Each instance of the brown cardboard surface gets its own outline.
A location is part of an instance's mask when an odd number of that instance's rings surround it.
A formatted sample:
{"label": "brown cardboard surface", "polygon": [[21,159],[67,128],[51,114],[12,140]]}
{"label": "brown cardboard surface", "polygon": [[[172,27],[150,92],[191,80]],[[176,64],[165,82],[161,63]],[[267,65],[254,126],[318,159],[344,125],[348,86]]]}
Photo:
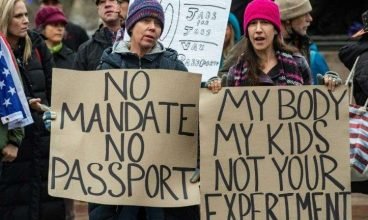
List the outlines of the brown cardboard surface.
{"label": "brown cardboard surface", "polygon": [[189,180],[196,166],[197,158],[198,118],[198,103],[200,79],[200,75],[176,71],[162,70],[128,70],[78,71],[54,69],[53,76],[52,109],[57,112],[57,119],[52,123],[50,155],[49,184],[49,195],[68,198],[96,203],[170,207],[199,204],[199,184],[191,184]]}
{"label": "brown cardboard surface", "polygon": [[200,132],[201,154],[201,219],[263,219],[332,219],[336,218],[351,219],[350,176],[349,152],[348,117],[348,95],[345,87],[341,86],[334,92],[328,92],[324,86],[303,86],[299,87],[246,87],[224,88],[217,94],[212,94],[208,89],[202,89],[200,97]]}

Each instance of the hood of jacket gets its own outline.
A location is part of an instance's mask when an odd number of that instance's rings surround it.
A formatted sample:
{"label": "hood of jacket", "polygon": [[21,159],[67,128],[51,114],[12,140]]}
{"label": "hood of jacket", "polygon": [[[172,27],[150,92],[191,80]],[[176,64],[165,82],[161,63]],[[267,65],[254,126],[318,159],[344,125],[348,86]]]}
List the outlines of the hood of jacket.
{"label": "hood of jacket", "polygon": [[340,59],[349,70],[351,69],[357,57],[364,52],[368,50],[368,36],[365,36],[356,42],[352,42],[346,45],[339,50],[339,54],[338,54]]}
{"label": "hood of jacket", "polygon": [[[130,44],[132,43],[125,41],[117,41],[113,46],[112,52],[114,53],[127,54],[133,54],[130,50]],[[143,56],[148,56],[153,54],[162,53],[166,50],[165,49],[161,42],[157,42],[155,46],[153,47],[151,51],[150,51],[146,54]]]}
{"label": "hood of jacket", "polygon": [[[101,62],[104,63],[103,62],[107,63],[114,68],[120,68],[122,63],[121,64],[122,57],[129,57],[133,56],[139,59],[138,55],[130,51],[130,42],[123,41],[119,41],[114,44],[112,48],[109,48],[105,50],[101,58]],[[166,57],[171,59],[172,60],[177,60],[178,58],[178,53],[174,50],[169,48],[165,48],[160,42],[156,42],[158,43],[153,47],[151,51],[144,55],[141,59],[145,59],[151,61],[153,61],[157,56],[162,54]]]}

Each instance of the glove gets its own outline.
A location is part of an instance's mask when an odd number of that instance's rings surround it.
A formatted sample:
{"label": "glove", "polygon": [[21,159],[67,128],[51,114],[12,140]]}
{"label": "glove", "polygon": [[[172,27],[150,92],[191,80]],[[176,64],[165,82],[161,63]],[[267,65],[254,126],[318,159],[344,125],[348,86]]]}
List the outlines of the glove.
{"label": "glove", "polygon": [[340,85],[342,83],[342,79],[340,78],[339,74],[333,71],[327,71],[324,75],[320,74],[317,74],[318,84],[319,85],[325,85],[325,78],[328,79],[330,79],[336,82],[336,85]]}
{"label": "glove", "polygon": [[190,180],[191,183],[196,183],[200,181],[200,170],[201,169],[197,168],[196,169],[192,176]]}
{"label": "glove", "polygon": [[51,128],[51,121],[55,120],[57,116],[56,112],[49,110],[50,111],[45,111],[42,118],[43,118],[44,123],[45,127],[49,132]]}

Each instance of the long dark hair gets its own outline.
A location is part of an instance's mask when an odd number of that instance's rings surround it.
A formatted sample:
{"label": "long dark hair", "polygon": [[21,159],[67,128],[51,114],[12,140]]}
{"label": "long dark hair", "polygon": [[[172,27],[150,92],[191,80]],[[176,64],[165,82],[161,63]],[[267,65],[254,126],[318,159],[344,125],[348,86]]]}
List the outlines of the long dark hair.
{"label": "long dark hair", "polygon": [[[247,85],[253,86],[258,85],[258,80],[259,82],[258,76],[260,75],[260,71],[259,58],[254,49],[254,48],[249,39],[249,37],[247,37],[245,50],[240,59],[245,63],[247,64],[248,68],[247,72],[248,76],[248,80]],[[292,54],[298,52],[296,48],[291,47],[284,43],[284,42],[280,33],[278,33],[278,34],[274,36],[273,43],[273,47],[275,51],[279,51],[288,53]]]}

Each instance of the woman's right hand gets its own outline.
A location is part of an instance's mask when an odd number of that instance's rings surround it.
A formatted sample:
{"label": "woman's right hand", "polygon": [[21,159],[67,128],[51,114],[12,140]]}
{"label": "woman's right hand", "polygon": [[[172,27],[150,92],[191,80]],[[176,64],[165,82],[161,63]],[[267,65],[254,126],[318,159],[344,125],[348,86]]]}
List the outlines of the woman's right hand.
{"label": "woman's right hand", "polygon": [[222,88],[221,82],[221,78],[215,77],[216,78],[212,78],[207,81],[206,85],[207,85],[206,87],[214,93],[214,94],[219,92]]}
{"label": "woman's right hand", "polygon": [[41,111],[41,99],[39,98],[32,98],[28,100],[31,110],[32,109],[36,111],[42,112]]}
{"label": "woman's right hand", "polygon": [[11,162],[15,160],[17,156],[18,151],[18,147],[12,144],[7,144],[2,150],[2,152],[1,152],[3,156],[2,161],[5,162]]}

